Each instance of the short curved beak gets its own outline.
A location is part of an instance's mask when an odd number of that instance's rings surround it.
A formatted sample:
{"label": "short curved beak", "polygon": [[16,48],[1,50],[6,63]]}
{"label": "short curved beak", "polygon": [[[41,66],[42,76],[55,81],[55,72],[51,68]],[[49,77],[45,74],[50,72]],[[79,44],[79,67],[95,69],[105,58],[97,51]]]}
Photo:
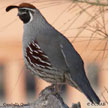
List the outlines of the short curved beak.
{"label": "short curved beak", "polygon": [[21,14],[19,11],[18,12],[17,16],[20,16]]}

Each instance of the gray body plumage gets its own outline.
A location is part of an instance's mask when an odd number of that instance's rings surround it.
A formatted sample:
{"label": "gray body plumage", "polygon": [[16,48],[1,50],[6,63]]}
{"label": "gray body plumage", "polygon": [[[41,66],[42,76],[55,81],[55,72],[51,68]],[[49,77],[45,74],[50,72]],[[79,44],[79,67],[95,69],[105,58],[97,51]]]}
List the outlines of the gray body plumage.
{"label": "gray body plumage", "polygon": [[53,27],[49,24],[39,11],[39,10],[35,8],[36,7],[28,3],[23,3],[18,6],[14,5],[8,6],[6,9],[7,12],[11,10],[12,9],[17,8],[18,10],[18,14],[19,18],[23,21],[24,25],[23,44],[23,50],[24,62],[28,69],[34,73],[41,78],[42,78],[47,81],[54,84],[63,83],[69,84],[85,94],[88,99],[93,103],[97,103],[98,104],[100,103],[100,99],[98,97],[95,93],[90,84],[85,73],[84,66],[84,64],[80,56],[66,37],[65,37]]}
{"label": "gray body plumage", "polygon": [[[23,51],[24,59],[25,63],[30,70],[38,76],[49,82],[54,83],[67,83],[76,88],[85,94],[90,101],[93,102],[99,103],[100,100],[99,99],[96,95],[91,86],[86,76],[84,69],[84,64],[80,56],[76,51],[70,42],[64,36],[48,23],[38,10],[36,8],[36,11],[34,15],[33,16],[33,20],[30,22],[26,24],[24,24],[24,28],[23,43]],[[41,72],[37,71],[37,67],[33,68],[30,66],[26,58],[25,59],[26,52],[25,50],[29,43],[33,41],[34,40],[36,40],[39,44],[40,47],[42,51],[44,51],[47,56],[53,67],[53,69],[51,70],[43,69],[39,69],[42,71],[40,75],[40,73]]]}
{"label": "gray body plumage", "polygon": [[[67,73],[75,72],[75,74],[80,73],[80,68],[83,67],[83,62],[80,56],[75,50],[70,42],[59,32],[49,24],[48,23],[44,18],[43,16],[39,15],[40,13],[37,9],[37,13],[33,15],[35,20],[33,20],[30,22],[26,24],[24,24],[24,28],[23,43],[24,55],[26,55],[26,51],[25,50],[29,43],[30,43],[34,40],[38,40],[37,41],[42,51],[44,51],[47,56],[48,56],[49,60],[51,63],[53,67],[56,72],[52,72],[53,74],[57,73],[58,76],[63,77],[63,81],[64,79],[64,77],[67,76]],[[25,58],[25,62],[27,65],[27,61]],[[60,83],[66,83],[62,81],[61,81]],[[57,80],[56,76],[55,78],[55,81]],[[48,70],[43,70],[46,71],[50,71]],[[36,71],[36,70],[37,69],[33,70]],[[78,72],[75,71],[77,70]]]}

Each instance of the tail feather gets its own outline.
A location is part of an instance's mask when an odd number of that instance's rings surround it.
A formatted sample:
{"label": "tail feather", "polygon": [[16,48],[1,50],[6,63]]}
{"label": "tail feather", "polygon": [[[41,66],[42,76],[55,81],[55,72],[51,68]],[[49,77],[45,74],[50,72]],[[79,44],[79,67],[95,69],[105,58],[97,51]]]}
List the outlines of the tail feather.
{"label": "tail feather", "polygon": [[79,81],[76,83],[78,87],[86,96],[91,102],[95,104],[95,103],[98,104],[100,103],[100,99],[99,98],[94,91],[91,86],[87,78],[86,77],[84,78],[83,79],[80,83]]}
{"label": "tail feather", "polygon": [[100,99],[99,98],[94,91],[91,86],[85,74],[82,75],[85,75],[81,78],[82,77],[76,77],[78,78],[71,76],[73,80],[71,81],[72,85],[73,86],[77,89],[84,93],[85,95],[89,100],[91,102],[95,104],[95,103],[98,104],[100,103]]}
{"label": "tail feather", "polygon": [[90,85],[91,84],[87,85],[89,84],[85,85],[81,86],[80,84],[80,88],[81,90],[91,102],[95,104],[95,103],[98,104],[100,103],[100,99],[99,98],[94,91]]}

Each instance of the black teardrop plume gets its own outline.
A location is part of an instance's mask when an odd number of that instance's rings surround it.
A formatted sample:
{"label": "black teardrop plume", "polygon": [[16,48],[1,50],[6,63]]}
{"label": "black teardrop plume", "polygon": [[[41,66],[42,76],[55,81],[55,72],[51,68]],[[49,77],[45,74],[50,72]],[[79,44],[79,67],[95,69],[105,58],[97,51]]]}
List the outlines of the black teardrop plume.
{"label": "black teardrop plume", "polygon": [[6,12],[10,11],[12,9],[17,8],[18,9],[20,7],[12,5],[10,7],[9,5],[6,9]]}

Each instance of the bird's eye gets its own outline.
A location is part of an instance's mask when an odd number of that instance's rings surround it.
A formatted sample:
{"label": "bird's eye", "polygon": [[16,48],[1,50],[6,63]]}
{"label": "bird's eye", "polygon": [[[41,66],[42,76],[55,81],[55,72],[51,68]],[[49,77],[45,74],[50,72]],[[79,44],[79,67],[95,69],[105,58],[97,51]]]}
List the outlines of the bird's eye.
{"label": "bird's eye", "polygon": [[25,14],[28,13],[28,10],[24,9],[19,9],[20,12]]}

